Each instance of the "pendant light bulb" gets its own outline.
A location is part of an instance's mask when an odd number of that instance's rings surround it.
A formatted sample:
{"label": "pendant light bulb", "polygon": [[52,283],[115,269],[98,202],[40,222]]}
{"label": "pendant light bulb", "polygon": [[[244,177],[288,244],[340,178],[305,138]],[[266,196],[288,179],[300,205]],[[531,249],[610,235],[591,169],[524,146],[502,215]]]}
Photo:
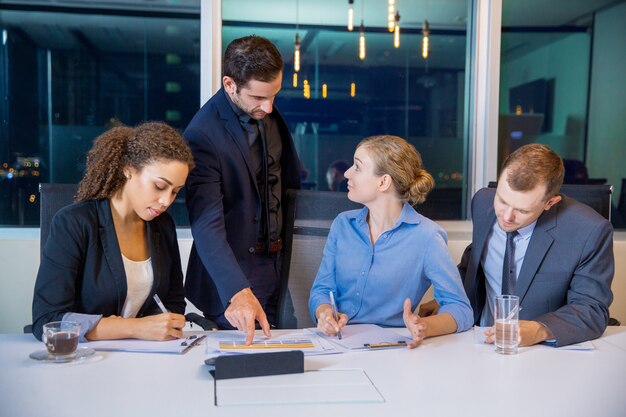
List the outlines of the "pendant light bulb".
{"label": "pendant light bulb", "polygon": [[354,0],[348,0],[348,26],[347,24],[348,31],[353,31],[354,29],[354,10],[353,8]]}
{"label": "pendant light bulb", "polygon": [[365,59],[366,55],[366,46],[364,30],[364,25],[362,20],[360,27],[359,44],[359,59],[363,61]]}
{"label": "pendant light bulb", "polygon": [[303,95],[306,99],[310,99],[311,95],[310,94],[310,85],[307,79],[306,78],[303,82]]}
{"label": "pendant light bulb", "polygon": [[396,11],[395,19],[394,40],[394,47],[399,49],[400,45],[400,27],[399,23],[400,19],[400,16],[398,11]]}
{"label": "pendant light bulb", "polygon": [[422,34],[423,32],[422,47],[422,56],[424,59],[428,58],[429,54],[429,25],[427,20],[425,20],[423,25],[423,29]]}
{"label": "pendant light bulb", "polygon": [[295,42],[294,61],[294,71],[297,72],[300,70],[300,45],[301,43],[299,34],[296,34]]}
{"label": "pendant light bulb", "polygon": [[390,32],[394,32],[395,24],[395,0],[388,0],[388,31]]}

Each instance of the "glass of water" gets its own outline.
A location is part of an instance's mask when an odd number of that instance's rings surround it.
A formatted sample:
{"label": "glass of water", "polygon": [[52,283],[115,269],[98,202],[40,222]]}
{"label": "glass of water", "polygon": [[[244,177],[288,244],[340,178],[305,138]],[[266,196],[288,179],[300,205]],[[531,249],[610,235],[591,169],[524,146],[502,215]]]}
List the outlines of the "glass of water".
{"label": "glass of water", "polygon": [[497,295],[495,302],[495,342],[496,352],[503,354],[516,354],[518,350],[520,334],[519,327],[519,297],[512,295]]}

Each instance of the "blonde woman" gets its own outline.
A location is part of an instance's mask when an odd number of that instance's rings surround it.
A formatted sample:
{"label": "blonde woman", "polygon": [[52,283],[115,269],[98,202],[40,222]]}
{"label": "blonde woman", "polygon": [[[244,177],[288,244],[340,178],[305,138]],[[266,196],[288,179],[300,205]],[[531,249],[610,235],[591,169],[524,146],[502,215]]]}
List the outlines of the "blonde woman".
{"label": "blonde woman", "polygon": [[[413,339],[408,347],[415,348],[426,337],[464,331],[472,326],[473,314],[456,267],[449,255],[446,234],[437,224],[416,212],[412,205],[422,203],[434,185],[433,177],[424,169],[420,155],[414,147],[401,138],[387,135],[366,138],[358,145],[354,157],[354,163],[345,173],[348,183],[348,199],[365,205],[363,209],[344,212],[335,219],[331,228],[320,267],[311,291],[309,308],[319,330],[328,335],[334,335],[348,323],[369,323],[398,327],[405,325],[409,330]],[[441,306],[438,315],[422,318],[413,313],[424,294],[432,283],[435,297]],[[334,320],[329,294],[333,291],[339,313],[339,321]]]}

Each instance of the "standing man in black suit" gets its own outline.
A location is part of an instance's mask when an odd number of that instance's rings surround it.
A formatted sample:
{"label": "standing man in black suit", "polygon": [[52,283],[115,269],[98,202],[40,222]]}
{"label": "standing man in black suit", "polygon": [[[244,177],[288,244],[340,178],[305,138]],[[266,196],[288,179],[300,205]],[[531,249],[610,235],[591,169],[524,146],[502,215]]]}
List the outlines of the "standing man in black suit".
{"label": "standing man in black suit", "polygon": [[287,188],[300,188],[300,165],[289,129],[281,114],[273,104],[282,82],[283,60],[277,48],[267,38],[248,36],[232,41],[226,49],[223,61],[223,86],[196,114],[183,134],[193,153],[196,166],[190,173],[186,186],[186,198],[194,240],[188,265],[185,287],[185,296],[209,318],[214,320],[222,328],[244,330],[247,344],[252,343],[256,320],[266,335],[270,336],[270,323],[275,317],[280,279],[282,240]]}

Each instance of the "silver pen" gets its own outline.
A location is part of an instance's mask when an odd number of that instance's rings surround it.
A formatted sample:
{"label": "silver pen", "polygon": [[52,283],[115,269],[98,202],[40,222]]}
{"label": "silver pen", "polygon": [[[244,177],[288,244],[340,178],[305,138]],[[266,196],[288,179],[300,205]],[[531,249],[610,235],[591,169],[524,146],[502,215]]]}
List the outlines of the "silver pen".
{"label": "silver pen", "polygon": [[[329,294],[334,317],[337,324],[339,323],[339,319],[338,312],[335,301],[333,291],[329,291]],[[341,340],[342,338],[341,328],[339,328],[337,335],[338,339]]]}
{"label": "silver pen", "polygon": [[168,311],[157,294],[155,292],[154,297],[153,295],[154,300],[163,313],[168,313]]}

